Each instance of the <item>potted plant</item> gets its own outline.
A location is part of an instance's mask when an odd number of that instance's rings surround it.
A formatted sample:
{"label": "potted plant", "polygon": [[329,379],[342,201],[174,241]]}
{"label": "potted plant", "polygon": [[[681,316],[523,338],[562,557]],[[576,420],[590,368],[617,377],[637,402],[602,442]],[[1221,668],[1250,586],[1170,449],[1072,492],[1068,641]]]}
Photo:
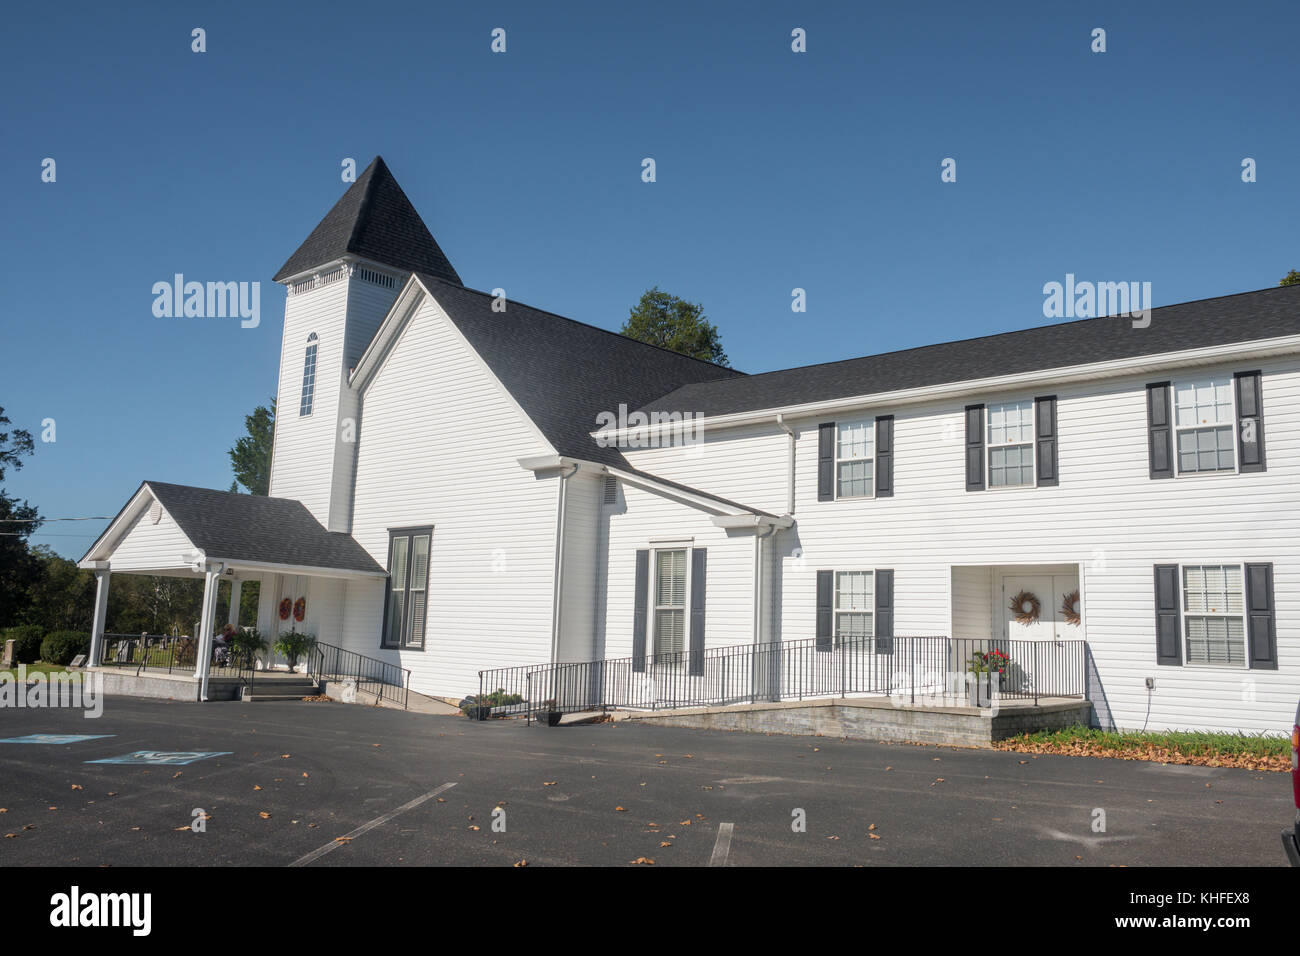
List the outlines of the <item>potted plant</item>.
{"label": "potted plant", "polygon": [[265,653],[269,644],[262,634],[255,628],[237,629],[230,642],[232,654],[236,660],[252,663],[258,654]]}
{"label": "potted plant", "polygon": [[491,704],[487,702],[489,695],[476,696],[471,694],[460,702],[461,711],[469,720],[486,720],[491,711]]}
{"label": "potted plant", "polygon": [[541,702],[534,714],[535,718],[542,724],[549,727],[557,726],[560,722],[561,714],[555,699],[551,699]]}
{"label": "potted plant", "polygon": [[281,633],[275,643],[274,648],[276,652],[284,656],[288,662],[288,666],[291,671],[296,669],[299,659],[309,653],[316,643],[315,635],[288,631]]}

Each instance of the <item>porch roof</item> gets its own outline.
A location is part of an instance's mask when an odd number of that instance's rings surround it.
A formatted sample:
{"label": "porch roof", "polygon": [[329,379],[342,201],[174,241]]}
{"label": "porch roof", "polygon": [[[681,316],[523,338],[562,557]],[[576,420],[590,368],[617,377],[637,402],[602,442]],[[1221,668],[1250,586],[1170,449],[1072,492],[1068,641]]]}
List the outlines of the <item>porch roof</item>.
{"label": "porch roof", "polygon": [[347,533],[327,531],[298,500],[242,494],[146,480],[78,563],[85,568],[106,560],[112,567],[115,552],[141,521],[149,525],[155,502],[172,522],[181,537],[158,540],[156,560],[150,554],[124,570],[157,571],[188,570],[195,561],[224,561],[233,567],[258,570],[345,575],[384,576],[387,572]]}

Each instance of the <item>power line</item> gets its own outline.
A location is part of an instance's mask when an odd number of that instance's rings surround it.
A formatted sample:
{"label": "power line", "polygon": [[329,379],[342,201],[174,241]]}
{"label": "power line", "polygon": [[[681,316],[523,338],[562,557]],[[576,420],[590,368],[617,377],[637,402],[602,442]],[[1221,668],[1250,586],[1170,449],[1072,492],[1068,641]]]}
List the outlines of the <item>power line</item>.
{"label": "power line", "polygon": [[59,517],[55,518],[45,517],[29,519],[18,519],[14,518],[6,519],[0,519],[0,523],[41,523],[57,521],[76,521],[99,520],[110,520],[111,516],[90,516],[86,517]]}

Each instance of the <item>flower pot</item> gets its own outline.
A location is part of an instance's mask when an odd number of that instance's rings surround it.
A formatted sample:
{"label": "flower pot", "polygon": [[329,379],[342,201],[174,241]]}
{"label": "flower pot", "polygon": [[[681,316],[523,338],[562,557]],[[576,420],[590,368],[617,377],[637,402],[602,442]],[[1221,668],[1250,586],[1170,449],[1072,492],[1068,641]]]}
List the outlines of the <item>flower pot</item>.
{"label": "flower pot", "polygon": [[538,711],[535,715],[538,722],[543,725],[549,727],[555,727],[560,723],[561,711]]}
{"label": "flower pot", "polygon": [[480,721],[487,719],[490,714],[491,706],[469,706],[463,710],[468,719]]}
{"label": "flower pot", "polygon": [[971,707],[991,707],[990,675],[986,673],[969,673],[967,677],[968,702]]}

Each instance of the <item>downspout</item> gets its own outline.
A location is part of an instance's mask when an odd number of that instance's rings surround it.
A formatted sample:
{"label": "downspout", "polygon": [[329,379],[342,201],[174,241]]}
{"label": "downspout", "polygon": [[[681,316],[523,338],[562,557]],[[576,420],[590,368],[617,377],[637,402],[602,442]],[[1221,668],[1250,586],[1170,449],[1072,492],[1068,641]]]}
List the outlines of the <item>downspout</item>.
{"label": "downspout", "polygon": [[563,560],[566,518],[567,490],[567,480],[579,470],[580,465],[575,462],[570,472],[560,475],[558,492],[556,546],[554,565],[553,619],[551,663],[557,663],[561,626],[562,606]]}
{"label": "downspout", "polygon": [[788,495],[787,514],[793,515],[795,511],[795,497],[796,435],[794,431],[785,421],[782,413],[777,413],[775,420],[777,425],[789,435],[788,450]]}

